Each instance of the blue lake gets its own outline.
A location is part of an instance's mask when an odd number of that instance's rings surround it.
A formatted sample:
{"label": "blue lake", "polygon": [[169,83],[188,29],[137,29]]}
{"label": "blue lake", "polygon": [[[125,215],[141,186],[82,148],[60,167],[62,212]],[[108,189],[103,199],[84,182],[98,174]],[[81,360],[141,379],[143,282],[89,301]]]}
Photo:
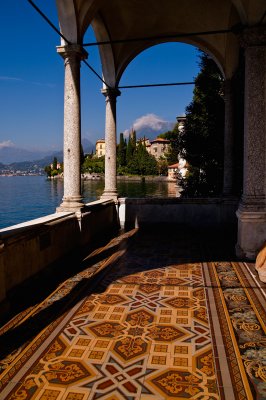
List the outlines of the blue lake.
{"label": "blue lake", "polygon": [[[49,180],[44,176],[0,176],[0,229],[43,216],[54,213],[57,207],[61,203],[63,195],[63,180]],[[176,190],[174,182],[162,182],[148,181],[144,182],[138,181],[123,180],[118,182],[118,192],[121,197],[176,197]],[[85,203],[99,199],[104,189],[104,180],[89,180],[82,182],[82,193]]]}

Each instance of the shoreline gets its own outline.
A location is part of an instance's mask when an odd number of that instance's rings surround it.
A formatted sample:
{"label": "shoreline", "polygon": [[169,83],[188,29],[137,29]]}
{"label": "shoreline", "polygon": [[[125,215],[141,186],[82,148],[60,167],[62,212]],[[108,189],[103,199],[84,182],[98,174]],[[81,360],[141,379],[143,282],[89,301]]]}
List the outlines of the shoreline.
{"label": "shoreline", "polygon": [[[134,175],[136,176],[124,175],[117,175],[117,181],[126,181],[139,182],[143,181],[143,182],[147,181],[164,182],[176,182],[176,180],[171,179],[167,176],[140,176]],[[104,180],[104,175],[94,174],[82,174],[81,178],[84,180]]]}

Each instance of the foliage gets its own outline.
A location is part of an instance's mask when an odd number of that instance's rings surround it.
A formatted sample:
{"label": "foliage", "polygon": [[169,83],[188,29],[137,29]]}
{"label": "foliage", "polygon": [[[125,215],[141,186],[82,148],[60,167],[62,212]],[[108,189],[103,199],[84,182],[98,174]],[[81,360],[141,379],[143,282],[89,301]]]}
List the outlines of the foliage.
{"label": "foliage", "polygon": [[82,144],[80,146],[80,165],[82,166],[84,164],[85,158],[84,152]]}
{"label": "foliage", "polygon": [[201,70],[195,80],[195,85],[193,99],[186,109],[186,118],[184,132],[182,136],[182,156],[188,161],[188,175],[182,182],[183,191],[182,195],[193,196],[208,196],[220,194],[222,189],[223,173],[223,146],[224,124],[224,101],[222,95],[223,82],[221,74],[216,64],[207,54],[200,52],[200,64]]}
{"label": "foliage", "polygon": [[99,157],[95,157],[91,154],[86,157],[84,162],[82,166],[82,172],[85,173],[85,172],[92,173],[104,173],[104,156],[97,158]]}
{"label": "foliage", "polygon": [[151,155],[147,152],[145,145],[140,141],[134,152],[134,153],[127,165],[127,170],[126,168],[127,173],[131,174],[142,175],[140,176],[151,175],[157,175],[158,172],[156,159]]}
{"label": "foliage", "polygon": [[[46,173],[48,178],[49,177],[53,177],[62,173],[63,171],[63,163],[59,163],[56,157],[55,158],[54,156],[53,161],[50,165],[45,166],[44,170]],[[59,168],[58,169],[58,164],[59,164]]]}
{"label": "foliage", "polygon": [[170,145],[168,153],[166,154],[166,158],[169,166],[170,165],[178,162],[179,156],[181,152],[182,148],[182,136],[179,131],[178,126],[179,128],[179,123],[176,123],[172,131],[168,131],[159,135],[158,137],[169,140],[170,141]]}
{"label": "foliage", "polygon": [[56,157],[54,157],[52,165],[52,170],[57,170],[57,164],[58,162]]}
{"label": "foliage", "polygon": [[164,175],[165,177],[168,173],[168,164],[169,166],[167,159],[160,157],[160,158],[157,162],[157,166],[158,174],[160,175]]}
{"label": "foliage", "polygon": [[50,165],[48,165],[44,167],[44,171],[46,172],[47,176],[47,177],[51,177],[51,173],[52,169]]}
{"label": "foliage", "polygon": [[128,141],[126,152],[126,164],[128,165],[131,161],[136,150],[136,132],[133,130],[130,134]]}
{"label": "foliage", "polygon": [[124,140],[124,136],[123,133],[120,133],[120,141],[117,150],[117,168],[123,170],[126,165],[127,161],[126,159],[127,151],[127,143],[125,138]]}

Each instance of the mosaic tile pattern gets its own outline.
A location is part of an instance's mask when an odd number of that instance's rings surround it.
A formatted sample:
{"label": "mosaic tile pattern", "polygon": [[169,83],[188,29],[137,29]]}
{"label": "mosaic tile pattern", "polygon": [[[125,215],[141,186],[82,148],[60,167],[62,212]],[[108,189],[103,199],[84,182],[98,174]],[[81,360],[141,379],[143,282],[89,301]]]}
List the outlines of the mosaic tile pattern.
{"label": "mosaic tile pattern", "polygon": [[[210,399],[264,399],[266,386],[265,327],[265,294],[255,284],[245,264],[233,262],[190,262],[192,256],[204,260],[201,245],[182,235],[167,237],[163,235],[139,234],[135,230],[123,237],[128,242],[127,249],[124,240],[116,238],[116,250],[109,261],[105,260],[108,271],[95,287],[89,289],[89,283],[80,289],[86,294],[64,314],[41,332],[5,365],[1,377],[1,390],[4,399],[57,399],[130,399]],[[44,304],[63,294],[60,288]],[[158,251],[155,254],[154,239],[157,239]]]}

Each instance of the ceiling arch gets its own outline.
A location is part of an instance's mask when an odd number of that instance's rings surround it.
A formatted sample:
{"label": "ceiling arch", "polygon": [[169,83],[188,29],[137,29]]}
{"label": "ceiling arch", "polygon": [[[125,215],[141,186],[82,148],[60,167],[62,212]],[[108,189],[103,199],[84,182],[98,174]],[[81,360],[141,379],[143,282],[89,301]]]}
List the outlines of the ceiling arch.
{"label": "ceiling arch", "polygon": [[[235,26],[252,26],[260,21],[265,11],[265,0],[168,0],[162,5],[162,0],[56,0],[61,32],[73,43],[82,44],[83,38],[87,28],[92,25],[97,41],[111,41],[124,39],[124,43],[110,43],[99,48],[104,79],[111,86],[117,85],[126,67],[136,56],[149,47],[167,41],[162,39],[147,41],[125,41],[131,39],[183,34],[194,32],[204,32],[230,29]],[[236,37],[232,32],[213,35],[197,35],[181,41],[194,45],[211,54],[223,72],[224,76],[230,78],[236,69],[238,64],[239,43]],[[169,41],[180,41],[175,39],[167,40]]]}
{"label": "ceiling arch", "polygon": [[165,43],[184,43],[195,46],[202,50],[208,54],[213,58],[220,70],[223,76],[225,77],[225,72],[223,66],[223,61],[220,54],[216,54],[214,49],[211,48],[211,46],[207,46],[202,40],[196,38],[193,40],[189,39],[180,41],[174,40],[169,40],[167,41],[163,40],[159,40],[155,42],[152,42],[148,44],[146,43],[138,48],[135,53],[131,54],[128,58],[125,59],[123,63],[120,63],[120,67],[117,72],[116,79],[116,85],[118,86],[124,72],[131,62],[142,53],[148,49],[154,46]]}

